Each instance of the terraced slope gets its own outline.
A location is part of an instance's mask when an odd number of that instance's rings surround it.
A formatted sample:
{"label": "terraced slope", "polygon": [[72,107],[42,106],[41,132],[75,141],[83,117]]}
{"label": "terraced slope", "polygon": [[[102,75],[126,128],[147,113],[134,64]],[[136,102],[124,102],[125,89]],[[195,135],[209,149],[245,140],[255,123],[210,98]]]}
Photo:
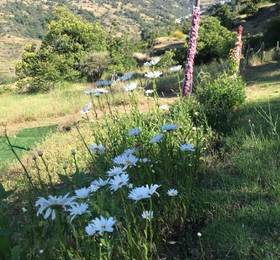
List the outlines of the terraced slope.
{"label": "terraced slope", "polygon": [[29,43],[34,43],[39,44],[40,41],[28,38],[13,36],[9,35],[5,35],[5,36],[0,37],[0,81],[4,79],[8,79],[14,77],[15,73],[15,64],[19,59],[23,51],[25,45]]}

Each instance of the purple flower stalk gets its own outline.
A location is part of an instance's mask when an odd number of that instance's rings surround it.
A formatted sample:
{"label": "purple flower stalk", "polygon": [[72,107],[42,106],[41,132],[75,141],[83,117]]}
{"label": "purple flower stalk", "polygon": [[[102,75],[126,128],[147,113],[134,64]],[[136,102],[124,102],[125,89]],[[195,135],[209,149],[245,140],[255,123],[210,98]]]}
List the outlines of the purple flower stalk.
{"label": "purple flower stalk", "polygon": [[242,54],[242,49],[243,43],[242,41],[243,27],[244,26],[240,25],[237,30],[237,40],[235,45],[234,56],[237,68],[237,72],[239,70],[240,62]]}
{"label": "purple flower stalk", "polygon": [[188,48],[187,61],[185,69],[185,76],[183,86],[183,96],[186,96],[192,94],[193,77],[194,63],[196,52],[197,45],[198,35],[200,20],[200,14],[201,14],[200,10],[199,3],[196,4],[198,5],[193,7],[192,22],[192,26],[190,31],[189,44]]}

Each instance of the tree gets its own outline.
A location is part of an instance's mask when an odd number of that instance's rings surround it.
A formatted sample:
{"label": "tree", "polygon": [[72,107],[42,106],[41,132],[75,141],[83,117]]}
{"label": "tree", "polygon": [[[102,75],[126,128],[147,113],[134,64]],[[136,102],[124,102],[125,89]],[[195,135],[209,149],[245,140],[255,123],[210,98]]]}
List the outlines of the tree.
{"label": "tree", "polygon": [[[229,53],[230,49],[234,47],[235,41],[235,34],[223,26],[222,26],[220,22],[216,17],[207,16],[202,18],[202,19],[199,31],[199,36],[197,50],[196,63],[202,63],[209,62],[214,59],[225,58]],[[181,64],[185,63],[186,58],[186,54],[187,42],[184,48],[177,49],[175,55],[175,59]],[[183,32],[188,35],[189,33],[190,23],[185,22],[182,28]]]}
{"label": "tree", "polygon": [[126,71],[136,67],[137,63],[135,59],[133,58],[133,54],[137,49],[137,44],[125,37],[114,37],[112,38],[108,38],[108,50],[110,54],[111,62],[109,69],[112,72],[122,73]]}
{"label": "tree", "polygon": [[95,81],[101,78],[103,73],[108,67],[110,63],[110,57],[108,52],[96,52],[85,56],[81,61],[79,65],[79,69],[82,73],[85,77],[86,76],[88,81],[91,82]]}
{"label": "tree", "polygon": [[[47,35],[45,37],[39,49],[27,48],[23,54],[23,60],[17,64],[17,75],[21,81],[19,85],[23,88],[22,82],[26,82],[23,78],[28,78],[28,85],[30,90],[35,91],[42,89],[47,90],[42,86],[51,86],[54,84],[46,84],[50,82],[53,83],[60,80],[75,80],[81,77],[82,75],[78,65],[83,57],[92,52],[106,51],[106,44],[107,36],[105,32],[98,23],[91,24],[70,12],[66,7],[58,7],[55,12],[54,19],[49,23]],[[39,87],[35,85],[40,84]]]}
{"label": "tree", "polygon": [[217,18],[213,17],[206,17],[202,19],[201,26],[199,32],[198,50],[197,61],[209,61],[216,58],[226,58],[231,48],[233,48],[235,41],[235,34],[223,26],[222,26],[220,22]]}

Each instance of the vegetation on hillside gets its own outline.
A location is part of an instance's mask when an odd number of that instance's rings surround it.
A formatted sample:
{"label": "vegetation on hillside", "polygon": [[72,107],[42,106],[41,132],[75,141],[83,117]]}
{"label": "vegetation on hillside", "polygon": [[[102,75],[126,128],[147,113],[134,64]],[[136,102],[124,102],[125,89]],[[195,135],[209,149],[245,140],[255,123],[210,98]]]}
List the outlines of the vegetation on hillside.
{"label": "vegetation on hillside", "polygon": [[[125,33],[127,30],[136,36],[145,28],[162,26],[178,17],[184,16],[188,10],[189,5],[184,1],[180,0],[174,5],[172,0],[167,0],[163,1],[159,0],[153,1],[135,0],[131,0],[123,2],[119,2],[104,0],[86,1],[74,1],[56,0],[40,2],[36,1],[9,1],[1,2],[0,12],[3,13],[3,19],[0,23],[0,33],[6,33],[33,38],[38,38],[42,39],[47,30],[47,22],[54,17],[52,14],[55,8],[59,5],[65,5],[72,11],[90,22],[92,22],[98,19],[105,27]],[[133,27],[136,31],[131,30]]]}

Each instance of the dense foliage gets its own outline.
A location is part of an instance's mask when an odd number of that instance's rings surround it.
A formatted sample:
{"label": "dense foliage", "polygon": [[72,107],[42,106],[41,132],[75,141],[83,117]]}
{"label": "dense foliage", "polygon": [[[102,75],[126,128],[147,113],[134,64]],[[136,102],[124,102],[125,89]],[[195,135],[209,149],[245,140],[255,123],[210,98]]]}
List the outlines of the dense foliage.
{"label": "dense foliage", "polygon": [[[199,30],[199,35],[197,51],[196,62],[199,63],[206,63],[214,59],[218,59],[225,58],[228,56],[230,49],[234,46],[235,38],[235,34],[223,26],[222,26],[220,21],[215,17],[207,16],[203,17]],[[175,58],[180,64],[184,63],[186,59],[186,53],[187,43],[184,48],[177,49],[176,53]],[[187,36],[190,28],[190,24],[187,20],[182,26],[182,30]]]}
{"label": "dense foliage", "polygon": [[[196,95],[198,100],[202,106],[208,121],[209,125],[214,129],[220,131],[225,131],[231,128],[230,124],[233,112],[237,108],[245,101],[245,85],[242,79],[234,75],[228,74],[221,74],[217,79],[213,80],[204,80],[200,86],[196,90]],[[208,79],[211,79],[210,75]]]}
{"label": "dense foliage", "polygon": [[22,56],[22,61],[17,64],[18,88],[20,92],[30,92],[45,91],[51,88],[57,81],[64,80],[75,81],[84,76],[90,81],[96,80],[100,78],[105,69],[107,69],[112,72],[122,73],[136,66],[136,62],[132,56],[138,45],[137,42],[133,42],[127,38],[113,37],[105,32],[99,23],[88,23],[72,13],[65,8],[61,7],[56,9],[55,17],[49,24],[47,33],[40,47],[36,50],[35,46],[28,46]]}

